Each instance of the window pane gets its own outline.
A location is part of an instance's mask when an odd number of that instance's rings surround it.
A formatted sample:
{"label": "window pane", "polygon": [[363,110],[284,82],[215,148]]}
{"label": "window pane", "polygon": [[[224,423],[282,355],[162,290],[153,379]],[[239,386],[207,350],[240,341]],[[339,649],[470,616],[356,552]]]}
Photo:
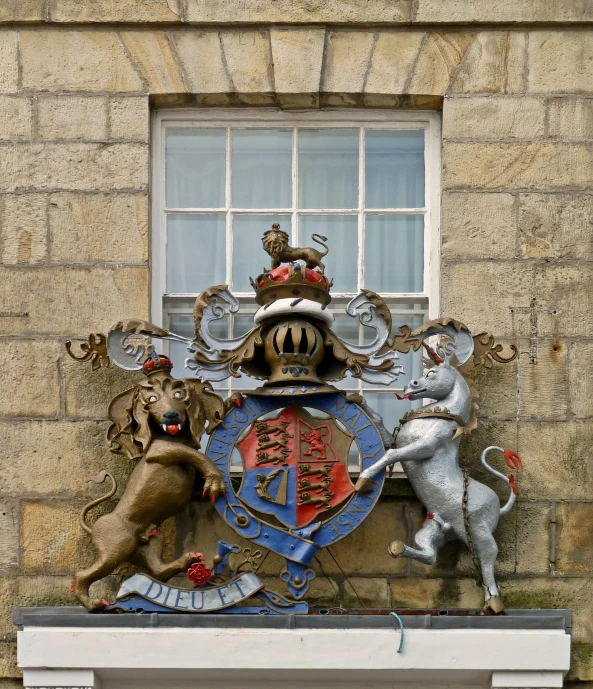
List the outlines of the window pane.
{"label": "window pane", "polygon": [[216,208],[225,206],[225,171],[226,149],[226,131],[221,129],[168,129],[166,136],[166,205],[170,208]]}
{"label": "window pane", "polygon": [[325,209],[338,208],[353,209],[358,207],[358,189],[359,145],[358,130],[299,130],[299,207],[304,208]]}
{"label": "window pane", "polygon": [[367,208],[416,208],[424,206],[424,130],[396,131],[387,131],[367,130],[365,134],[366,145],[365,158],[366,175],[365,204]]}
{"label": "window pane", "polygon": [[359,334],[360,330],[359,319],[356,317],[350,317],[345,312],[345,305],[341,308],[341,313],[334,313],[335,320],[331,328],[333,332],[346,342],[355,345],[359,345]]}
{"label": "window pane", "polygon": [[292,204],[292,132],[273,130],[238,130],[232,132],[232,206],[238,208],[290,208]]}
{"label": "window pane", "polygon": [[409,400],[398,400],[393,392],[376,392],[364,391],[363,396],[367,404],[382,417],[385,426],[389,432],[392,432],[406,412],[411,411],[413,403],[417,406],[422,403],[414,403]]}
{"label": "window pane", "polygon": [[424,253],[424,217],[419,215],[391,215],[387,216],[369,215],[366,218],[365,235],[364,284],[366,288],[381,293],[406,292],[423,292]]}
{"label": "window pane", "polygon": [[273,223],[279,223],[282,229],[291,235],[291,219],[289,215],[233,215],[233,248],[232,271],[232,289],[239,292],[254,293],[249,281],[250,277],[255,278],[264,268],[270,268],[271,258],[264,252],[261,240],[265,231],[270,230]]}
{"label": "window pane", "polygon": [[167,221],[166,282],[167,293],[198,293],[208,286],[225,283],[225,215],[192,215],[170,214]]}
{"label": "window pane", "polygon": [[[169,356],[173,363],[173,369],[172,374],[175,378],[194,377],[189,369],[185,369],[185,360],[192,355],[183,344],[178,342],[169,342]],[[193,339],[194,327],[193,318],[189,316],[170,316],[169,330],[175,334]],[[160,343],[155,343],[157,350]]]}
{"label": "window pane", "polygon": [[299,247],[312,246],[316,248],[321,248],[316,242],[312,241],[311,234],[316,233],[326,237],[330,252],[322,259],[325,266],[325,275],[334,281],[332,293],[344,292],[357,293],[357,272],[358,222],[357,216],[350,216],[338,215],[334,216],[326,215],[322,216],[302,215],[299,219]]}

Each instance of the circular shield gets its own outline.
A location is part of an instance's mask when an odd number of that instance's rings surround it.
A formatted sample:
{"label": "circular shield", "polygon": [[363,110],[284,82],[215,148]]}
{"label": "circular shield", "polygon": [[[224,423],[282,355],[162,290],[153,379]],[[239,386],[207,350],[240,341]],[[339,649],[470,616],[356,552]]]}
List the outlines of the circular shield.
{"label": "circular shield", "polygon": [[[350,475],[370,466],[384,455],[385,451],[379,432],[368,415],[357,405],[340,393],[297,396],[246,396],[240,405],[230,410],[210,438],[206,453],[224,475],[227,494],[216,499],[215,506],[222,517],[241,536],[287,558],[287,570],[283,576],[293,594],[302,597],[313,574],[308,566],[318,549],[331,545],[352,532],[369,514],[380,495],[385,475],[384,471],[375,476],[371,492],[357,493]],[[348,464],[352,456],[358,456],[358,465]]]}

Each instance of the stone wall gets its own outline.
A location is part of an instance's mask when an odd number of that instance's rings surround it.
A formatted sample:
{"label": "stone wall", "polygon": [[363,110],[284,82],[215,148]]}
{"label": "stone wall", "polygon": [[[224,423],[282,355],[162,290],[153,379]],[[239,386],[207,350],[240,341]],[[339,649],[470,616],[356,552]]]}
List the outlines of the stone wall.
{"label": "stone wall", "polygon": [[[519,362],[480,375],[482,426],[466,443],[463,455],[475,474],[479,449],[492,442],[517,449],[524,459],[518,506],[499,528],[501,584],[507,605],[518,607],[572,607],[575,614],[572,682],[593,681],[593,470],[592,458],[593,318],[589,295],[593,269],[593,5],[587,0],[504,2],[497,0],[243,0],[231,3],[223,0],[4,0],[0,8],[0,126],[0,350],[4,363],[0,418],[0,675],[2,689],[18,684],[11,605],[74,604],[68,592],[72,570],[92,555],[78,524],[77,512],[93,490],[85,481],[106,466],[123,478],[128,464],[109,455],[104,442],[106,401],[135,378],[110,368],[91,375],[64,355],[65,340],[107,328],[123,316],[149,317],[149,110],[166,105],[316,107],[408,107],[438,109],[443,112],[442,312],[520,346]],[[332,550],[341,568],[325,553],[313,594],[320,603],[421,607],[481,605],[469,556],[463,547],[447,546],[437,567],[389,559],[384,545],[396,536],[408,542],[423,517],[404,480],[397,482],[364,525]],[[207,550],[226,530],[205,506],[196,506],[199,546]],[[112,595],[120,579],[113,576],[103,587]],[[266,575],[278,571],[272,556],[265,563]]]}

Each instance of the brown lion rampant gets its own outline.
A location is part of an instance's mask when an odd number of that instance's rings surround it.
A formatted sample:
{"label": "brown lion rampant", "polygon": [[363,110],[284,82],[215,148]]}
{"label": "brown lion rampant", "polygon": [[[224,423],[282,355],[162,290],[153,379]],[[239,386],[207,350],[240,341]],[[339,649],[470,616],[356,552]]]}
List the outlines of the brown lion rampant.
{"label": "brown lion rampant", "polygon": [[90,612],[104,608],[105,602],[90,598],[89,587],[95,582],[110,574],[120,565],[127,562],[138,565],[159,581],[166,581],[203,557],[196,553],[186,553],[172,562],[164,563],[162,556],[164,537],[157,529],[165,520],[183,510],[191,500],[196,470],[204,479],[204,496],[209,493],[213,500],[225,491],[223,476],[210,459],[199,451],[200,440],[205,431],[211,433],[224,417],[225,403],[213,391],[210,384],[191,379],[173,379],[170,375],[170,362],[165,356],[145,363],[146,380],[115,397],[110,404],[108,415],[112,422],[108,435],[112,451],[137,461],[123,494],[113,511],[98,518],[91,527],[84,521],[88,511],[113,496],[118,488],[110,472],[103,471],[94,481],[101,482],[109,478],[113,485],[108,493],[85,506],[80,516],[81,526],[91,537],[99,556],[91,566],[75,575],[71,591]]}
{"label": "brown lion rampant", "polygon": [[311,235],[313,240],[325,247],[325,251],[322,252],[313,248],[305,248],[291,247],[289,244],[289,236],[285,231],[281,230],[279,224],[274,223],[271,230],[266,231],[262,239],[263,248],[269,254],[272,259],[271,269],[275,269],[283,263],[294,262],[298,260],[303,260],[306,264],[306,268],[313,269],[317,267],[323,275],[325,267],[321,259],[328,253],[328,246],[323,242],[327,241],[327,237],[316,234]]}

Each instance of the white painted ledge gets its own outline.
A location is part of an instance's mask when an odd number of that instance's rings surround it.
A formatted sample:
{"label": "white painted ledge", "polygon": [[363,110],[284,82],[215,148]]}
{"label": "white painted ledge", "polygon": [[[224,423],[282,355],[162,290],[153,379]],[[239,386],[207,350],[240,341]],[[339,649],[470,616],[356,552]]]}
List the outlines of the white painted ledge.
{"label": "white painted ledge", "polygon": [[560,687],[570,662],[570,636],[560,629],[406,629],[403,653],[397,654],[401,634],[398,629],[314,629],[202,628],[25,627],[18,634],[18,662],[24,673],[24,687],[100,687],[104,689],[207,687],[247,689],[251,687],[308,687],[315,688],[404,686],[408,689],[467,687],[523,688]]}

